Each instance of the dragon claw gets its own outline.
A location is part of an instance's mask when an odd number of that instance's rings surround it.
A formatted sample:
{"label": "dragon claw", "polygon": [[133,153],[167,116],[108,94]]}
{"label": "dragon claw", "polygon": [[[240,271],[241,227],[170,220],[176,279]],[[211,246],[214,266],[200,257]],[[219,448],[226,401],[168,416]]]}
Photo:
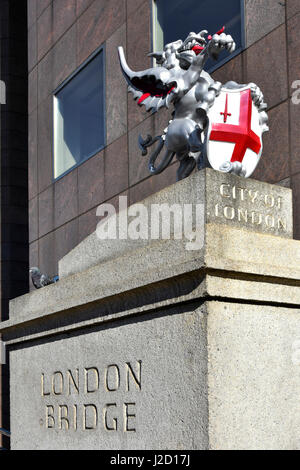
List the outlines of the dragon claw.
{"label": "dragon claw", "polygon": [[209,48],[210,52],[213,57],[218,56],[218,55],[222,50],[226,50],[230,52],[231,54],[236,49],[236,45],[231,35],[228,35],[224,33],[219,34],[215,33],[212,37],[209,44]]}

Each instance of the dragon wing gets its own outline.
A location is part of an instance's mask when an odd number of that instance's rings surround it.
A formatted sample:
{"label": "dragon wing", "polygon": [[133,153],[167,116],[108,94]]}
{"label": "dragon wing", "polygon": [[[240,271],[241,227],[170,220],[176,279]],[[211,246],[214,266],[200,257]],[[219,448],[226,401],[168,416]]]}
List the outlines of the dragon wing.
{"label": "dragon wing", "polygon": [[138,100],[138,105],[145,106],[147,111],[157,111],[164,106],[168,108],[173,96],[173,91],[177,86],[177,84],[172,73],[164,67],[156,67],[144,70],[146,71],[135,72],[130,69],[125,58],[123,47],[119,47],[118,50],[121,68],[126,80],[128,84],[128,91],[132,93],[135,100]]}

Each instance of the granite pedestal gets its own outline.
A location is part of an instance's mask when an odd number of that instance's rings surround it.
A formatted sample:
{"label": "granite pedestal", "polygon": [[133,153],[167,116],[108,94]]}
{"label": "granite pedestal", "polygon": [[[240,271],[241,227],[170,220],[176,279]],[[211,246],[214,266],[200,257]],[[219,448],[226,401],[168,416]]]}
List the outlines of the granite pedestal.
{"label": "granite pedestal", "polygon": [[[148,198],[143,203],[148,210],[158,204],[198,205],[200,217],[192,216],[192,228],[198,244],[190,245],[192,239],[187,232],[180,238],[181,224],[175,221],[169,238],[129,240],[99,240],[95,232],[60,261],[60,282],[13,300],[10,304],[10,319],[0,325],[0,331],[9,351],[10,361],[11,426],[12,449],[300,449],[300,242],[292,239],[292,199],[290,189],[244,179],[206,169]],[[124,217],[125,209],[116,218]],[[138,206],[130,209],[131,216]]]}

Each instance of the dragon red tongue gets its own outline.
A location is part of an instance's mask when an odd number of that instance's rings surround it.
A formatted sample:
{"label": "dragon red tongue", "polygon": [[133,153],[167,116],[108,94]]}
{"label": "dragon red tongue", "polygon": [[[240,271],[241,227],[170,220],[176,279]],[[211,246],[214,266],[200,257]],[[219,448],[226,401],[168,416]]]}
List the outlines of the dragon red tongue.
{"label": "dragon red tongue", "polygon": [[204,49],[205,48],[199,45],[195,45],[192,49],[195,53],[197,55],[201,53]]}

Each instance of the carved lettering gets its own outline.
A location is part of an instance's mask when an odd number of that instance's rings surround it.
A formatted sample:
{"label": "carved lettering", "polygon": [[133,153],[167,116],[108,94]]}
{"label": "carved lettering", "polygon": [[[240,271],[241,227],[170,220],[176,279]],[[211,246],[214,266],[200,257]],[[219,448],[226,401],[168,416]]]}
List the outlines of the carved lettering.
{"label": "carved lettering", "polygon": [[238,186],[237,191],[239,192],[240,196],[240,200],[243,201],[245,200],[245,193],[246,189],[244,188],[239,188]]}
{"label": "carved lettering", "polygon": [[141,390],[141,377],[142,365],[142,361],[137,361],[137,369],[138,370],[134,371],[131,365],[131,363],[126,363],[127,371],[127,373],[126,378],[127,376],[126,389],[128,391],[130,391],[130,378],[134,380],[133,381],[136,387],[140,390]]}
{"label": "carved lettering", "polygon": [[230,198],[230,184],[222,184],[220,187],[220,193],[222,197],[226,198]]}
{"label": "carved lettering", "polygon": [[93,367],[89,368],[85,368],[85,392],[88,393],[92,393],[96,392],[99,388],[100,381],[99,376],[99,372],[97,368]]}
{"label": "carved lettering", "polygon": [[52,390],[54,395],[62,395],[64,390],[64,377],[62,373],[63,372],[58,371],[54,373],[52,377]]}
{"label": "carved lettering", "polygon": [[118,366],[114,364],[108,366],[105,371],[105,384],[107,391],[111,391],[110,392],[119,390],[120,384],[120,371]]}
{"label": "carved lettering", "polygon": [[124,403],[124,432],[136,432],[134,425],[131,420],[135,419],[136,417],[136,415],[135,414],[131,414],[132,412],[133,411],[128,409],[135,406],[137,404],[133,403]]}
{"label": "carved lettering", "polygon": [[[266,229],[287,232],[288,226],[286,218],[281,216],[278,211],[282,209],[283,199],[279,196],[275,196],[269,193],[260,193],[258,190],[248,189],[227,183],[222,183],[219,188],[220,195],[224,202],[219,202],[214,205],[214,216],[217,218],[222,218],[230,221],[234,221],[243,225],[248,224],[256,227],[261,226]],[[252,210],[249,210],[249,203],[254,206]],[[231,198],[233,205],[228,204]],[[268,210],[268,214],[264,214],[264,210]],[[244,203],[248,203],[248,206],[244,207]],[[211,214],[209,210],[208,216]]]}
{"label": "carved lettering", "polygon": [[55,408],[51,405],[46,405],[46,428],[51,429],[55,427],[54,409]]}
{"label": "carved lettering", "polygon": [[77,405],[73,405],[73,423],[74,429],[76,432],[78,424],[77,419],[78,414],[77,411]]}
{"label": "carved lettering", "polygon": [[218,217],[219,217],[219,206],[217,203],[215,206],[215,216]]}
{"label": "carved lettering", "polygon": [[118,404],[114,403],[110,403],[112,404],[106,404],[106,405],[103,410],[103,415],[104,429],[107,431],[117,431],[118,429],[118,422],[117,418],[114,417],[109,420],[108,415],[110,409],[112,408],[116,408]]}
{"label": "carved lettering", "polygon": [[98,424],[98,410],[95,404],[89,404],[84,406],[83,430],[93,430],[97,428]]}
{"label": "carved lettering", "polygon": [[254,204],[254,203],[257,199],[258,197],[258,193],[259,195],[258,191],[256,191],[248,190],[249,197],[251,202]]}
{"label": "carved lettering", "polygon": [[225,207],[224,208],[224,214],[225,218],[229,220],[233,220],[235,217],[235,209],[232,207],[227,206]]}
{"label": "carved lettering", "polygon": [[269,215],[268,214],[265,218],[265,222],[268,227],[270,228],[274,228],[275,226],[275,220],[273,216]]}
{"label": "carved lettering", "polygon": [[277,199],[277,205],[278,209],[281,209],[282,207],[282,199],[283,198],[279,197]]}
{"label": "carved lettering", "polygon": [[279,231],[281,229],[285,231],[287,231],[287,221],[281,218],[278,218],[277,224],[278,222],[278,227]]}
{"label": "carved lettering", "polygon": [[42,389],[41,394],[42,396],[46,396],[50,395],[50,390],[49,392],[45,392],[45,388],[44,384],[45,380],[45,376],[42,372],[41,379],[41,391]]}
{"label": "carved lettering", "polygon": [[280,213],[283,207],[283,198],[270,193],[252,189],[248,189],[228,183],[222,183],[219,187],[219,202],[215,203],[212,210],[207,210],[207,216],[210,216],[228,221],[233,221],[237,226],[239,223],[243,226],[248,225],[254,229],[259,227],[268,231],[288,232],[288,222],[286,217]]}
{"label": "carved lettering", "polygon": [[262,223],[263,217],[262,219],[262,214],[260,213],[252,212],[251,214],[251,218],[252,224],[257,225],[261,225]]}
{"label": "carved lettering", "polygon": [[59,412],[59,429],[63,429],[63,426],[65,426],[65,429],[68,430],[70,426],[69,420],[68,417],[69,413],[68,406],[66,405],[60,405],[58,406]]}
{"label": "carved lettering", "polygon": [[[44,403],[46,415],[45,425],[46,429],[51,429],[62,432],[76,431],[79,429],[83,431],[92,431],[102,426],[103,432],[136,432],[136,399],[142,388],[142,360],[137,360],[120,364],[110,364],[104,368],[93,367],[59,370],[49,374],[41,373],[41,399],[48,401]],[[112,402],[109,398],[115,392],[116,400]],[[55,398],[55,404],[49,404],[48,399]],[[74,403],[74,399],[79,396],[81,397],[79,403]],[[89,399],[85,402],[84,398],[93,397],[93,403]],[[102,420],[99,424],[99,418],[102,414]],[[126,398],[122,399],[123,393]],[[61,399],[60,403],[56,402]]]}
{"label": "carved lettering", "polygon": [[248,213],[247,209],[244,210],[239,208],[238,211],[238,219],[240,222],[243,221],[247,223],[248,221]]}
{"label": "carved lettering", "polygon": [[273,195],[266,194],[265,197],[264,201],[266,206],[270,208],[273,208],[275,205],[275,199]]}
{"label": "carved lettering", "polygon": [[72,371],[68,370],[68,395],[72,395],[71,388],[78,394],[79,394],[79,371],[80,370],[76,369],[76,378],[74,378]]}

